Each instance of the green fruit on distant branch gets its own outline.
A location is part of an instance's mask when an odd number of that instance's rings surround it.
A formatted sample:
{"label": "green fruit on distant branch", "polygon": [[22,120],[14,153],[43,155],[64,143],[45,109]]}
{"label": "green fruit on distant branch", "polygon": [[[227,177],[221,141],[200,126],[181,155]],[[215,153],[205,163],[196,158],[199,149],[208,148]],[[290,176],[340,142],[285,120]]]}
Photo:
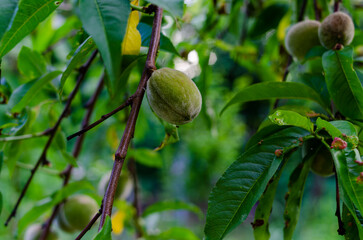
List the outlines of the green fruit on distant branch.
{"label": "green fruit on distant branch", "polygon": [[[131,194],[133,186],[133,180],[129,173],[127,171],[123,170],[122,169],[121,173],[116,190],[115,194],[115,198],[118,198],[125,199]],[[109,181],[111,173],[110,171],[109,173],[105,174],[101,179],[98,186],[98,191],[99,195],[104,196],[105,193],[108,186]]]}
{"label": "green fruit on distant branch", "polygon": [[153,72],[147,84],[147,97],[150,105],[153,110],[159,117],[168,122],[177,125],[181,125],[192,121],[199,113],[201,109],[202,100],[200,92],[195,84],[188,76],[181,72],[170,68],[162,68]]}
{"label": "green fruit on distant branch", "polygon": [[325,48],[329,49],[333,49],[338,43],[344,46],[348,45],[352,42],[354,35],[354,25],[352,20],[349,15],[342,12],[335,12],[324,19],[319,29],[319,38],[321,43]]}
{"label": "green fruit on distant branch", "polygon": [[293,25],[289,30],[286,36],[285,41],[286,50],[287,50],[289,54],[301,61],[306,55],[311,48],[315,46],[320,45],[318,34],[318,30],[320,25],[320,22],[313,20],[306,20]]}
{"label": "green fruit on distant branch", "polygon": [[[36,224],[28,227],[26,231],[24,236],[24,240],[39,240],[43,231],[42,227],[40,224]],[[55,232],[51,231],[50,231],[46,239],[49,240],[58,240],[57,234]]]}
{"label": "green fruit on distant branch", "polygon": [[84,228],[98,211],[99,207],[96,201],[90,197],[85,195],[78,195],[68,199],[61,207],[58,216],[58,223],[62,230],[69,232],[71,232],[84,229]]}

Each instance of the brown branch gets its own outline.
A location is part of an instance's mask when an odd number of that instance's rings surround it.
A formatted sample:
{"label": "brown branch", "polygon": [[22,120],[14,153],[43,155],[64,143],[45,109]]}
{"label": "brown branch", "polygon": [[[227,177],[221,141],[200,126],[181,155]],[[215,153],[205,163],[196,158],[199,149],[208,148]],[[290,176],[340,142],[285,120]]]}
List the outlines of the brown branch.
{"label": "brown branch", "polygon": [[159,45],[160,37],[160,33],[162,17],[162,8],[156,7],[149,48],[145,65],[141,79],[133,99],[131,111],[119,146],[115,154],[115,159],[112,171],[109,182],[103,201],[103,207],[99,230],[103,227],[105,221],[106,215],[111,216],[115,192],[117,187],[118,182],[121,171],[127,152],[128,147],[130,142],[134,135],[135,128],[136,122],[145,91],[147,81],[155,68],[155,61],[157,54]]}
{"label": "brown branch", "polygon": [[342,0],[335,0],[334,5],[334,12],[340,11],[339,10],[339,5],[341,1]]}
{"label": "brown branch", "polygon": [[80,240],[87,232],[88,231],[90,230],[93,225],[98,219],[101,215],[103,207],[102,203],[98,213],[96,213],[96,214],[87,225],[82,231],[75,239],[76,240]]}
{"label": "brown branch", "polygon": [[304,0],[302,3],[298,17],[297,21],[299,22],[302,21],[304,16],[307,4],[307,0]]}
{"label": "brown branch", "polygon": [[322,15],[322,11],[321,8],[319,8],[317,1],[318,0],[314,0],[313,2],[315,15],[315,20],[320,21]]}
{"label": "brown branch", "polygon": [[338,226],[339,226],[337,231],[339,235],[345,235],[346,231],[344,227],[344,225],[341,218],[340,202],[339,187],[338,179],[336,169],[334,168],[335,173],[336,189],[336,210],[335,215],[337,216],[338,220]]}
{"label": "brown branch", "polygon": [[16,214],[16,212],[21,202],[24,197],[29,186],[36,172],[40,165],[40,164],[44,165],[48,164],[46,157],[47,152],[63,119],[67,116],[72,102],[75,96],[79,89],[80,85],[84,78],[92,62],[95,58],[97,54],[97,51],[94,51],[91,56],[85,64],[79,69],[79,73],[77,78],[77,82],[75,87],[69,96],[65,107],[61,115],[58,119],[56,123],[51,129],[50,136],[44,148],[42,153],[31,172],[31,174],[22,190],[20,195],[11,213],[5,222],[5,226],[7,226],[9,222]]}
{"label": "brown branch", "polygon": [[128,98],[125,103],[124,103],[110,112],[102,116],[101,117],[100,119],[79,131],[67,137],[67,140],[70,140],[77,136],[81,136],[84,133],[88,131],[104,121],[115,114],[123,109],[128,106],[132,104],[134,97],[134,95]]}
{"label": "brown branch", "polygon": [[133,190],[134,194],[133,205],[135,209],[134,220],[136,228],[136,232],[135,234],[137,239],[143,237],[143,232],[142,228],[139,223],[139,219],[141,215],[141,210],[139,200],[139,196],[138,179],[135,160],[136,159],[133,158],[129,159],[128,169],[132,176],[133,180]]}
{"label": "brown branch", "polygon": [[[87,104],[86,105],[87,111],[85,116],[82,122],[81,128],[85,128],[89,124],[92,113],[93,113],[95,104],[103,88],[105,75],[103,74],[93,95],[89,100]],[[62,203],[58,203],[53,209],[53,211],[50,217],[46,222],[43,228],[43,231],[40,240],[46,240],[53,222],[58,213],[60,207]],[[73,151],[73,157],[76,158],[78,157],[83,145],[84,135],[83,135],[79,138],[78,138]],[[64,176],[63,187],[67,185],[69,181],[73,167],[70,163],[68,165],[62,173],[63,178]]]}

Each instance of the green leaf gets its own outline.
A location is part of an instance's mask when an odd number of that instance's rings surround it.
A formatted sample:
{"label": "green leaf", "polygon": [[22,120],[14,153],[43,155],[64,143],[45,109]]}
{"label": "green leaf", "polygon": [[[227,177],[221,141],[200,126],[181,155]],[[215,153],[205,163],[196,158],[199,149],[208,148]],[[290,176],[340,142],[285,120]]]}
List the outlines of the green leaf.
{"label": "green leaf", "polygon": [[[146,23],[140,22],[137,27],[141,35],[142,41],[142,46],[146,46],[147,48],[150,44],[150,41],[151,37],[152,27]],[[160,49],[177,55],[178,57],[179,55],[179,54],[177,50],[175,48],[173,44],[168,37],[161,33],[160,38]]]}
{"label": "green leaf", "polygon": [[148,240],[193,240],[199,240],[200,238],[195,235],[192,231],[186,228],[182,227],[173,227],[163,232],[158,235],[152,235],[147,237]]}
{"label": "green leaf", "polygon": [[363,119],[363,88],[361,84],[353,67],[353,48],[347,47],[342,50],[336,51],[331,50],[324,53],[323,58],[323,66],[328,90],[338,110],[345,116],[354,119]]}
{"label": "green leaf", "polygon": [[0,193],[0,214],[1,214],[3,203],[3,199],[1,191]]}
{"label": "green leaf", "polygon": [[11,21],[13,15],[15,11],[18,1],[19,0],[0,0],[1,11],[0,20],[0,40],[8,27]]}
{"label": "green leaf", "polygon": [[50,200],[46,202],[42,201],[37,205],[33,206],[19,221],[18,229],[19,233],[23,232],[27,226],[35,221],[44,213],[52,208],[57,204],[61,202],[66,198],[76,193],[84,193],[94,191],[94,188],[90,182],[86,181],[78,181],[70,183],[66,186],[52,195]]}
{"label": "green leaf", "polygon": [[130,4],[129,0],[95,0],[91,1],[85,0],[80,0],[80,18],[87,33],[92,37],[96,44],[104,62],[105,67],[111,82],[113,86],[120,74],[121,54],[121,44],[125,33],[130,12]]}
{"label": "green leaf", "polygon": [[96,47],[92,38],[88,37],[77,49],[70,60],[69,61],[66,68],[61,77],[59,92],[61,94],[63,90],[65,82],[73,70],[80,66],[84,61],[86,56],[93,50],[96,48]]}
{"label": "green leaf", "polygon": [[73,167],[77,167],[78,166],[76,158],[72,155],[69,153],[65,151],[67,150],[62,150],[61,153],[63,157],[67,162],[68,163],[72,165]]}
{"label": "green leaf", "polygon": [[345,240],[352,240],[359,239],[359,234],[358,230],[357,225],[353,216],[346,205],[347,204],[343,204],[342,219],[342,220],[344,224],[344,228],[346,231],[345,235],[344,236]]}
{"label": "green leaf", "polygon": [[133,158],[139,163],[149,167],[161,168],[163,166],[163,162],[161,157],[159,153],[150,149],[131,149],[128,154],[129,159],[130,158]]}
{"label": "green leaf", "polygon": [[263,194],[259,200],[259,202],[255,212],[254,222],[252,223],[254,238],[260,240],[266,240],[270,239],[269,224],[269,218],[271,214],[272,210],[273,203],[276,192],[280,178],[287,161],[284,161],[279,169],[278,169],[276,174],[272,177],[267,186]]}
{"label": "green leaf", "polygon": [[106,215],[106,218],[103,226],[101,230],[96,236],[93,240],[112,240],[111,231],[112,233],[112,224],[111,219],[109,215]]}
{"label": "green leaf", "polygon": [[44,57],[39,53],[35,51],[33,51],[29,48],[25,46],[23,46],[19,54],[18,59],[18,68],[22,75],[26,76],[27,79],[34,79],[39,77],[45,73],[46,69],[46,63]]}
{"label": "green leaf", "polygon": [[[361,213],[363,209],[363,184],[359,183],[359,177],[361,172],[363,172],[363,166],[356,163],[355,161],[361,161],[360,155],[357,149],[351,149],[347,148],[343,150],[330,149],[333,157],[338,179],[340,187],[343,188],[343,200],[349,208],[349,202],[351,201],[354,207]],[[353,213],[351,206],[350,209]]]}
{"label": "green leaf", "polygon": [[316,122],[316,126],[317,126],[316,132],[321,131],[319,130],[324,130],[328,132],[330,136],[335,137],[342,137],[342,133],[332,124],[331,123],[320,118],[318,118]]}
{"label": "green leaf", "polygon": [[145,217],[151,214],[160,212],[164,211],[175,210],[187,210],[192,212],[196,214],[200,217],[204,216],[203,215],[203,214],[199,207],[193,204],[177,200],[167,200],[165,201],[161,201],[154,204],[150,206],[143,212],[142,216]]}
{"label": "green leaf", "polygon": [[11,26],[5,33],[2,38],[0,42],[0,59],[6,54],[18,43],[26,36],[32,32],[37,26],[41,22],[49,16],[64,0],[57,0],[59,1],[51,0],[36,0],[38,1],[30,0],[21,0],[18,6],[14,17],[12,20]]}
{"label": "green leaf", "polygon": [[309,132],[313,132],[314,128],[314,124],[310,121],[310,119],[299,114],[293,111],[281,110],[276,111],[276,112],[269,116],[269,119],[274,123],[281,126],[293,126],[300,127],[309,131]]}
{"label": "green leaf", "polygon": [[285,226],[284,229],[284,240],[288,240],[292,239],[294,231],[298,221],[300,212],[300,208],[304,190],[306,180],[308,176],[310,169],[311,164],[315,156],[316,152],[314,153],[309,152],[304,158],[302,163],[297,166],[290,176],[288,188],[288,192],[286,202],[284,213]]}
{"label": "green leaf", "polygon": [[146,1],[154,4],[164,9],[169,12],[176,17],[180,17],[180,19],[183,15],[184,9],[184,1],[182,0],[148,0]]}
{"label": "green leaf", "polygon": [[67,142],[65,133],[60,129],[56,132],[54,139],[54,146],[57,147],[58,150],[66,150]]}
{"label": "green leaf", "polygon": [[254,84],[245,88],[236,94],[224,107],[221,112],[221,114],[229,107],[234,104],[239,103],[243,103],[251,101],[263,100],[274,99],[301,99],[310,100],[314,101],[318,103],[323,107],[325,107],[328,112],[330,112],[329,107],[325,105],[323,101],[317,93],[311,88],[305,85],[300,83],[288,82],[264,82],[262,83]]}
{"label": "green leaf", "polygon": [[254,38],[265,33],[271,29],[273,29],[277,27],[280,22],[281,18],[282,19],[289,9],[289,5],[284,3],[278,3],[270,5],[268,7],[264,8],[257,18],[249,33],[250,37]]}
{"label": "green leaf", "polygon": [[2,169],[4,159],[4,155],[3,151],[0,151],[0,174]]}
{"label": "green leaf", "polygon": [[52,80],[62,73],[60,72],[62,71],[53,71],[36,80],[27,83],[15,89],[11,96],[9,100],[8,106],[10,107],[12,112],[19,112],[23,109],[37,96],[38,92]]}
{"label": "green leaf", "polygon": [[246,219],[251,209],[262,194],[268,182],[278,168],[283,158],[283,154],[279,157],[275,155],[275,150],[281,150],[285,154],[291,150],[299,146],[299,138],[309,135],[309,133],[303,129],[295,127],[289,127],[285,128],[281,128],[273,134],[259,136],[264,138],[261,144],[257,143],[249,148],[241,157],[232,164],[218,181],[211,193],[209,200],[206,224],[205,229],[206,239],[215,240],[224,238],[225,235]]}
{"label": "green leaf", "polygon": [[178,128],[175,125],[167,123],[158,117],[161,122],[163,123],[165,131],[165,136],[162,142],[158,147],[154,149],[154,151],[158,151],[162,149],[166,146],[173,143],[178,142],[179,140]]}

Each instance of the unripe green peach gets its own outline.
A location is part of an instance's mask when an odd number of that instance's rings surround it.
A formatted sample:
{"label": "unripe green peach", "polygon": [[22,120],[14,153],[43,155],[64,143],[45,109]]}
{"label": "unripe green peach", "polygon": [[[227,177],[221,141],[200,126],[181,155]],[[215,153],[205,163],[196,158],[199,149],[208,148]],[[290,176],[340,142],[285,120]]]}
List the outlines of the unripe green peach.
{"label": "unripe green peach", "polygon": [[[36,224],[29,226],[26,231],[24,235],[24,240],[39,240],[43,231],[42,228],[43,227],[39,224]],[[51,231],[48,233],[47,240],[58,240],[57,234],[55,232]]]}
{"label": "unripe green peach", "polygon": [[326,177],[330,176],[334,174],[334,164],[330,151],[324,146],[322,146],[317,154],[314,159],[311,166],[311,171],[320,176]]}
{"label": "unripe green peach", "polygon": [[84,228],[98,211],[99,207],[96,201],[90,197],[86,195],[78,195],[68,199],[61,207],[58,216],[58,224],[64,231],[71,232],[84,229]]}
{"label": "unripe green peach", "polygon": [[[133,180],[131,176],[127,171],[123,170],[122,169],[121,173],[116,190],[115,197],[116,198],[126,199],[130,194],[132,190],[133,186]],[[98,186],[98,191],[99,195],[104,196],[105,193],[108,186],[109,181],[111,173],[110,171],[109,173],[105,174],[101,179]]]}
{"label": "unripe green peach", "polygon": [[285,38],[285,47],[289,54],[301,61],[312,47],[320,45],[318,34],[318,30],[320,25],[320,22],[313,20],[306,20],[295,24],[289,29]]}
{"label": "unripe green peach", "polygon": [[202,100],[200,92],[195,84],[188,76],[181,72],[170,68],[160,68],[162,69],[155,70],[148,81],[146,91],[149,104],[153,110],[159,117],[168,122],[177,125],[181,125],[192,121],[199,113],[201,109]]}
{"label": "unripe green peach", "polygon": [[318,175],[323,177],[327,177],[333,175],[334,173],[334,164],[332,156],[328,148],[321,143],[320,140],[315,139],[311,139],[304,145],[304,149],[305,155],[310,151],[314,151],[312,152],[318,151],[312,161],[311,167],[311,171]]}
{"label": "unripe green peach", "polygon": [[340,44],[344,46],[348,45],[352,42],[354,35],[354,25],[352,20],[349,15],[342,12],[335,12],[324,19],[319,29],[319,38],[321,43],[325,48],[329,49],[333,49],[336,45],[336,44]]}

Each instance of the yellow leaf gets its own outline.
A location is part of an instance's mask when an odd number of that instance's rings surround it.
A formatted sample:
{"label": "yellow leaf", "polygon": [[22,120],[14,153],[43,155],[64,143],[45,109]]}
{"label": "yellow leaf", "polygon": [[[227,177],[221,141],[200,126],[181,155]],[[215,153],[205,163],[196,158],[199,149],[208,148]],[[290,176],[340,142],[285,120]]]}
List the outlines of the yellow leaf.
{"label": "yellow leaf", "polygon": [[287,28],[288,28],[290,24],[290,20],[291,16],[290,14],[286,14],[282,19],[279,24],[278,28],[277,29],[277,37],[280,42],[284,42],[285,37]]}
{"label": "yellow leaf", "polygon": [[[122,53],[125,55],[138,55],[140,51],[141,43],[141,36],[138,30],[137,31],[137,26],[139,22],[139,12],[137,11],[132,11],[130,14],[127,25],[126,31],[123,42],[122,43]],[[130,3],[134,5],[139,5],[139,0],[135,0]]]}
{"label": "yellow leaf", "polygon": [[123,232],[124,226],[124,222],[126,215],[124,211],[117,211],[112,217],[111,222],[112,220],[112,225],[113,233],[117,235],[119,235]]}

